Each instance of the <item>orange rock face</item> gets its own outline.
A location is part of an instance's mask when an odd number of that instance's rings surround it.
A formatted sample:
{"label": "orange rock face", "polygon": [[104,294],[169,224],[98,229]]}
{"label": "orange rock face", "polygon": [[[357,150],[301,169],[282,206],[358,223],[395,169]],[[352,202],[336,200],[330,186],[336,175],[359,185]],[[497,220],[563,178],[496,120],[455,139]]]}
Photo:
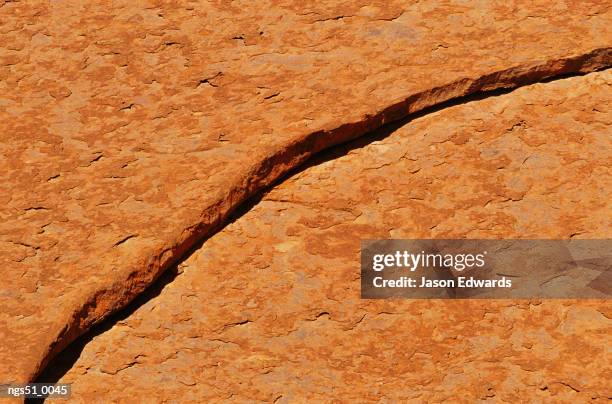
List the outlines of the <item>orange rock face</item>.
{"label": "orange rock face", "polygon": [[252,401],[297,402],[341,401],[440,402],[444,400],[522,402],[606,401],[611,394],[609,383],[609,337],[612,307],[608,301],[521,301],[363,300],[359,298],[359,240],[370,238],[611,238],[610,223],[612,91],[611,71],[524,87],[507,94],[460,104],[412,120],[388,136],[337,148],[267,193],[257,204],[207,241],[178,267],[180,274],[159,293],[84,347],[79,359],[59,382],[72,383],[75,401],[90,402],[99,397],[116,402],[130,402],[135,397],[146,397],[156,402],[180,398],[186,401]]}
{"label": "orange rock face", "polygon": [[[4,281],[0,291],[0,380],[7,382],[32,380],[47,360],[93,324],[126,304],[204,235],[209,235],[240,202],[319,150],[363,134],[386,122],[452,98],[482,90],[516,86],[562,73],[587,72],[610,65],[610,11],[605,3],[529,1],[456,5],[435,1],[343,2],[259,1],[240,4],[221,2],[46,2],[36,0],[25,2],[0,1],[0,95],[1,149],[0,244]],[[497,189],[513,198],[521,189]]]}

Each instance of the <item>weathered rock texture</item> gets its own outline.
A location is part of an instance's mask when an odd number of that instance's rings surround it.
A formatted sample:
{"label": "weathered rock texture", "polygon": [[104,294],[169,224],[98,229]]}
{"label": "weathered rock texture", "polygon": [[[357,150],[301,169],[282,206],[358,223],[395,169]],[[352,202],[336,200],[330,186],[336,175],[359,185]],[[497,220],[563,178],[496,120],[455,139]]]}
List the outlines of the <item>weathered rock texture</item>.
{"label": "weathered rock texture", "polygon": [[46,360],[94,323],[129,302],[201,237],[212,232],[235,206],[319,149],[360,135],[386,122],[448,99],[480,90],[514,86],[557,74],[598,69],[611,63],[610,30],[611,13],[605,2],[525,1],[467,3],[386,1],[330,1],[326,2],[280,1],[233,2],[35,1],[1,2],[0,101],[1,142],[0,243],[4,281],[0,291],[0,381],[25,381],[34,377]]}
{"label": "weathered rock texture", "polygon": [[433,238],[456,237],[489,238],[603,238],[612,236],[610,222],[612,136],[612,73],[608,71],[522,88],[508,94],[458,105],[415,119],[387,137],[361,147],[336,150],[325,158],[339,157],[305,169],[269,192],[258,204],[211,238],[179,267],[181,273],[156,296],[88,344],[71,370],[59,381],[73,384],[74,400],[88,402],[103,396],[105,401],[128,402],[135,397],[162,400],[313,402],[380,400],[394,402],[457,401],[547,402],[605,400],[612,395],[609,384],[611,305],[605,301],[413,301],[376,301],[359,299],[359,240],[366,238]]}

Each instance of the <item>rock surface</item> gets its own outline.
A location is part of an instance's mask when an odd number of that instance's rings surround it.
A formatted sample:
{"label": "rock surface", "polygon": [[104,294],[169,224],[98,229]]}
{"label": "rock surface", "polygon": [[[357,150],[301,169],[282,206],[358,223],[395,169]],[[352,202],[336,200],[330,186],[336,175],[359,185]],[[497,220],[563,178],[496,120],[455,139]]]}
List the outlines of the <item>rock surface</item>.
{"label": "rock surface", "polygon": [[603,3],[532,1],[468,4],[442,2],[368,1],[315,2],[287,1],[228,2],[36,1],[0,1],[0,95],[0,152],[0,254],[5,278],[0,291],[0,380],[7,382],[32,380],[46,361],[91,325],[129,302],[199,239],[212,232],[235,206],[319,149],[362,134],[389,121],[453,97],[480,90],[510,87],[557,74],[595,69],[610,65],[610,9]]}
{"label": "rock surface", "polygon": [[612,136],[612,71],[519,88],[511,93],[457,105],[416,118],[393,133],[368,144],[362,141],[333,149],[317,162],[271,190],[251,209],[208,240],[178,267],[180,274],[158,294],[86,345],[78,360],[59,382],[72,383],[74,401],[90,402],[101,396],[107,401],[126,402],[137,396],[152,400],[233,401],[315,402],[383,400],[393,402],[443,400],[522,402],[546,401],[563,402],[606,401],[612,394],[609,383],[611,304],[605,301],[522,301],[363,300],[359,298],[359,240],[369,238],[611,238],[610,220]]}

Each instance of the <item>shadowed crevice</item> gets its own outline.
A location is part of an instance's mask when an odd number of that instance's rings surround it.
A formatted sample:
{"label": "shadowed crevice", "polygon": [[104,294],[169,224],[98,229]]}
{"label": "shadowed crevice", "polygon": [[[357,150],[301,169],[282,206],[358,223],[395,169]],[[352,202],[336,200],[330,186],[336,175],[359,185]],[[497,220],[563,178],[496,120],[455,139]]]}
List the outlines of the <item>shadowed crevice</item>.
{"label": "shadowed crevice", "polygon": [[[387,137],[399,128],[418,118],[448,108],[510,93],[515,88],[502,88],[486,91],[482,91],[465,96],[454,98],[423,109],[400,119],[386,124],[354,140],[330,148],[312,156],[302,164],[287,171],[270,184],[261,189],[243,203],[237,204],[233,212],[228,216],[223,225],[219,224],[208,236],[200,239],[191,245],[186,252],[177,257],[177,262],[182,261],[202,246],[205,241],[222,228],[235,221],[257,205],[269,190],[288,178],[316,165],[341,157],[356,149],[362,148],[373,142]],[[164,288],[181,274],[176,263],[163,274],[141,294],[119,311],[93,327],[64,350],[47,366],[35,382],[57,382],[74,364],[87,344],[95,337],[111,329],[114,325],[128,317],[146,302],[159,295]],[[570,74],[566,73],[556,78],[556,80],[568,77],[583,75],[579,73]],[[555,79],[548,78],[540,82],[549,82]]]}

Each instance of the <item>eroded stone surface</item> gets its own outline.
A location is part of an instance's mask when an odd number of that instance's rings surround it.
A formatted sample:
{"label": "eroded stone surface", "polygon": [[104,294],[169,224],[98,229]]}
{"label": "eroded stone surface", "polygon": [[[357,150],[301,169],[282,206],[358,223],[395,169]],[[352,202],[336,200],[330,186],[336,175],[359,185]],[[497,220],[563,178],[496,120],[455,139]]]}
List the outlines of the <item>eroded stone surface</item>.
{"label": "eroded stone surface", "polygon": [[103,396],[105,401],[128,402],[134,397],[153,397],[154,401],[170,400],[312,402],[386,400],[390,401],[499,400],[510,402],[607,400],[612,394],[609,383],[611,304],[604,301],[371,301],[359,299],[359,240],[367,238],[610,238],[612,93],[612,71],[521,88],[511,93],[444,109],[414,120],[382,140],[328,156],[274,188],[249,211],[215,235],[180,266],[182,273],[153,298],[86,346],[79,359],[60,382],[72,383],[74,400],[88,402]]}
{"label": "eroded stone surface", "polygon": [[0,2],[2,49],[0,55],[1,188],[0,255],[5,278],[0,293],[0,381],[24,381],[33,377],[43,362],[91,324],[128,302],[200,237],[210,232],[232,207],[319,148],[364,133],[386,121],[446,99],[481,89],[510,86],[554,74],[595,68],[610,64],[610,11],[603,3],[532,1],[468,4],[437,2],[305,2],[299,1],[215,2],[87,2],[69,1]]}

